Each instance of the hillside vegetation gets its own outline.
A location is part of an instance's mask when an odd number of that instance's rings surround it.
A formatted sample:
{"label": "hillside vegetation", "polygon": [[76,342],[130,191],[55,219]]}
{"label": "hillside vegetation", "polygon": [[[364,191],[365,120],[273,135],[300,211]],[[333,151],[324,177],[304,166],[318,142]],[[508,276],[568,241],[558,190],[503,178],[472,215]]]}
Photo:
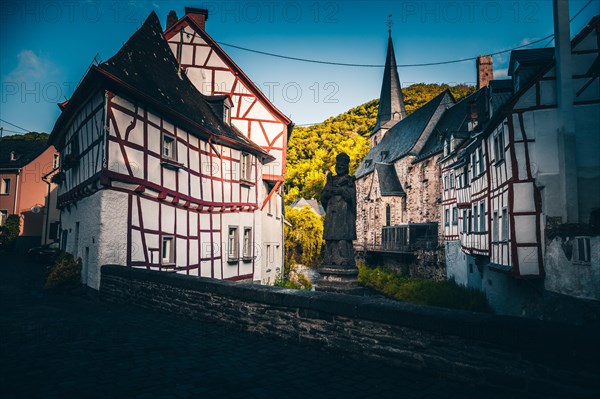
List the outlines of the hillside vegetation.
{"label": "hillside vegetation", "polygon": [[[326,171],[334,171],[335,157],[339,152],[346,152],[351,158],[350,172],[352,175],[369,150],[369,135],[375,124],[379,99],[362,104],[335,117],[329,118],[323,122],[309,127],[296,127],[288,144],[287,157],[286,190],[285,203],[289,204],[299,197],[312,198],[319,198],[321,190],[325,182]],[[444,90],[449,89],[454,97],[458,101],[474,91],[475,87],[464,84],[452,86],[447,85],[418,83],[403,89],[403,93],[406,110],[409,114],[433,98]]]}

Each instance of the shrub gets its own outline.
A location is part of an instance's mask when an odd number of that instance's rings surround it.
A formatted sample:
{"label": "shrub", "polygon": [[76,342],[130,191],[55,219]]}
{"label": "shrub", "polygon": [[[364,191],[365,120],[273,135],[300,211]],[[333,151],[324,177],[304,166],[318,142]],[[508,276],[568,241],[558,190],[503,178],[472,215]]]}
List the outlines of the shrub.
{"label": "shrub", "polygon": [[401,276],[392,270],[380,267],[370,268],[359,262],[359,283],[382,293],[391,298],[412,303],[482,312],[487,312],[491,311],[484,294],[479,291],[460,286],[452,280],[440,281],[435,281],[422,278]]}
{"label": "shrub", "polygon": [[76,259],[70,254],[62,252],[58,255],[48,275],[45,286],[46,289],[53,289],[77,287],[77,286],[81,285],[81,277],[82,263],[81,258]]}
{"label": "shrub", "polygon": [[7,217],[4,226],[2,226],[3,232],[2,237],[3,235],[4,244],[7,248],[12,249],[20,232],[20,223],[21,221],[19,215],[12,214]]}
{"label": "shrub", "polygon": [[274,286],[283,287],[281,288],[300,289],[309,290],[312,288],[312,284],[310,280],[305,276],[301,273],[296,273],[294,279],[287,278],[281,274],[275,279]]}

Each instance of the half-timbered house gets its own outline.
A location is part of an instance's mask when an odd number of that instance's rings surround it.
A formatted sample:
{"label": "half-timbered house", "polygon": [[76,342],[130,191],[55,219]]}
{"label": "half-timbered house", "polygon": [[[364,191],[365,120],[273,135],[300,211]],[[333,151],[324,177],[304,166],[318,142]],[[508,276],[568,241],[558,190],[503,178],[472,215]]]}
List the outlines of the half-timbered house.
{"label": "half-timbered house", "polygon": [[600,270],[598,216],[600,209],[600,162],[597,156],[600,146],[598,127],[600,123],[599,43],[600,17],[596,16],[571,42],[569,35],[568,10],[555,11],[556,48],[512,51],[508,80],[491,82],[487,100],[489,121],[470,132],[470,137],[453,148],[441,162],[443,180],[454,180],[454,190],[444,191],[444,214],[456,212],[456,225],[445,225],[447,274],[460,283],[483,291],[498,312],[518,314],[526,313],[528,299],[544,290],[590,299],[600,300]]}
{"label": "half-timbered house", "polygon": [[[280,261],[283,248],[280,187],[289,121],[262,96],[259,102],[277,115],[281,136],[269,136],[268,143],[258,140],[255,131],[240,131],[236,116],[251,115],[240,96],[235,96],[235,87],[227,93],[211,88],[203,92],[193,76],[205,76],[203,71],[189,68],[188,47],[195,60],[214,51],[194,46],[172,47],[167,40],[175,35],[189,44],[201,36],[205,42],[215,43],[204,33],[190,32],[190,39],[179,30],[164,33],[154,11],[142,26],[111,59],[101,64],[92,66],[64,108],[53,129],[51,140],[62,154],[58,203],[61,210],[62,248],[83,260],[83,281],[92,287],[99,288],[101,265],[110,263],[222,279],[266,281],[275,277],[262,275],[272,261]],[[248,78],[237,68],[234,80],[253,88]],[[211,77],[220,76],[226,67],[219,63],[218,68],[208,73]],[[257,130],[271,132],[270,127],[257,122]],[[192,16],[187,15],[179,23],[191,24]]]}

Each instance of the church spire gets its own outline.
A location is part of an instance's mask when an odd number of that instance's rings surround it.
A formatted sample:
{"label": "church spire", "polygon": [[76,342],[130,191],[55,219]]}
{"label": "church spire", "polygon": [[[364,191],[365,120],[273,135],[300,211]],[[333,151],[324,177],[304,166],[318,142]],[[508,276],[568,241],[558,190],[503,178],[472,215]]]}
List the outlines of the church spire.
{"label": "church spire", "polygon": [[389,36],[388,39],[387,53],[382,84],[376,125],[371,134],[375,134],[382,128],[387,130],[399,121],[407,116],[406,114],[397,67],[393,44],[391,36],[391,27],[393,23],[390,18],[387,23]]}

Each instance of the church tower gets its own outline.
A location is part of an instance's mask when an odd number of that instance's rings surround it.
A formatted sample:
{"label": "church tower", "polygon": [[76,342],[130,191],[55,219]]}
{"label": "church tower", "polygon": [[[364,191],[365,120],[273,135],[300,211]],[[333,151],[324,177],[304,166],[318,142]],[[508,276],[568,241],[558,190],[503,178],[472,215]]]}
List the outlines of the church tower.
{"label": "church tower", "polygon": [[389,35],[387,49],[387,53],[381,90],[380,99],[376,124],[371,133],[370,140],[371,148],[375,147],[381,140],[387,131],[398,122],[406,117],[405,107],[399,78],[390,28],[388,31]]}

